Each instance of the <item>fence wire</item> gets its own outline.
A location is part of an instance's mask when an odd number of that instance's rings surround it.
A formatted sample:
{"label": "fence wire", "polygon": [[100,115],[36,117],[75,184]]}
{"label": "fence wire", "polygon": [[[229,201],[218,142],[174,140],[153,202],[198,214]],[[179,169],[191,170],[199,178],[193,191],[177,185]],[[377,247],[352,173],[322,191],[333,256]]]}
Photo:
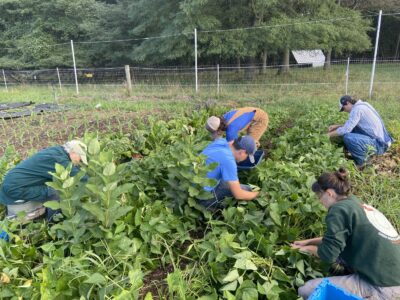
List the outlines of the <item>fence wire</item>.
{"label": "fence wire", "polygon": [[[336,60],[331,62],[329,66],[313,67],[308,64],[294,64],[286,66],[278,65],[246,65],[238,66],[230,65],[202,66],[198,68],[199,87],[217,87],[242,86],[314,86],[346,86],[346,81],[351,91],[351,85],[359,85],[368,87],[371,74],[372,60],[364,59],[350,59],[348,79],[346,75],[347,60]],[[132,84],[149,87],[154,86],[170,86],[195,87],[195,69],[191,67],[180,67],[176,66],[166,67],[135,67],[129,67]],[[21,85],[47,85],[66,86],[75,85],[74,69],[65,69],[19,70],[4,70],[3,87],[7,85],[11,87]],[[115,67],[113,68],[77,68],[78,85],[125,85],[126,81],[125,67]],[[393,59],[377,60],[375,80],[375,86],[392,84],[396,86],[400,85],[400,60]]]}

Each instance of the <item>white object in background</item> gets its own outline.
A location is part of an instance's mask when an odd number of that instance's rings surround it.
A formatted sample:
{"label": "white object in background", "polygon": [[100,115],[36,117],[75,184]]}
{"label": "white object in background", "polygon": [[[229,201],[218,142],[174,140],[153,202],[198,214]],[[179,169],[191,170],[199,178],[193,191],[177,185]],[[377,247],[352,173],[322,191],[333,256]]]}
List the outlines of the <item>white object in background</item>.
{"label": "white object in background", "polygon": [[195,28],[194,31],[194,40],[195,46],[194,44],[195,56],[195,88],[196,94],[198,91],[198,69],[197,46],[197,28]]}
{"label": "white object in background", "polygon": [[293,50],[292,53],[295,59],[298,64],[312,64],[313,67],[319,67],[324,66],[325,62],[325,56],[322,51],[323,50],[317,49],[315,50]]}
{"label": "white object in background", "polygon": [[62,92],[62,87],[60,75],[58,66],[56,69],[57,73],[58,79],[59,84],[60,92]]}
{"label": "white object in background", "polygon": [[78,83],[77,72],[75,56],[73,40],[69,41],[71,42],[71,49],[73,61],[74,74],[75,80],[76,90],[76,94],[79,95],[79,88]]}
{"label": "white object in background", "polygon": [[94,107],[97,109],[101,108],[103,106],[101,105],[103,104],[99,103]]}
{"label": "white object in background", "polygon": [[2,71],[4,83],[6,91],[8,92],[8,88],[6,78],[4,68]]}
{"label": "white object in background", "polygon": [[373,62],[371,76],[369,92],[369,96],[370,100],[372,98],[373,88],[374,78],[375,74],[376,62],[377,54],[379,45],[379,41],[381,24],[382,10],[380,10],[379,13],[377,29],[376,36],[374,53],[374,57]]}

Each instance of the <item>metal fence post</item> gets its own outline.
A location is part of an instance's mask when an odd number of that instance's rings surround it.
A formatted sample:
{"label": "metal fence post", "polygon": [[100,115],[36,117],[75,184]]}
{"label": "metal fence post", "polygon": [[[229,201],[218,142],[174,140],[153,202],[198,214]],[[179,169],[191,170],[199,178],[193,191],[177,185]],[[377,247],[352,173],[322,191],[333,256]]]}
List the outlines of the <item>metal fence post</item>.
{"label": "metal fence post", "polygon": [[2,69],[2,71],[4,82],[5,88],[8,93],[8,88],[6,78],[4,69]]}
{"label": "metal fence post", "polygon": [[349,71],[350,61],[350,57],[348,57],[347,62],[346,75],[345,90],[345,94],[348,95],[348,91],[349,75]]}
{"label": "metal fence post", "polygon": [[62,92],[62,86],[60,77],[59,68],[58,67],[56,68],[58,79],[60,92]]}
{"label": "metal fence post", "polygon": [[76,94],[79,95],[79,90],[77,74],[76,63],[75,57],[74,48],[73,40],[71,40],[71,48],[73,61],[74,73],[76,89]]}
{"label": "metal fence post", "polygon": [[372,69],[370,84],[369,93],[369,97],[371,100],[372,96],[373,90],[373,85],[375,73],[376,63],[377,54],[379,43],[380,29],[381,25],[382,9],[381,11],[380,9],[379,14],[377,29],[375,45],[374,57]]}
{"label": "metal fence post", "polygon": [[220,92],[220,68],[218,63],[217,65],[217,92],[218,96]]}
{"label": "metal fence post", "polygon": [[195,86],[196,94],[198,91],[198,66],[197,49],[197,28],[195,28],[194,31],[194,38],[195,62]]}

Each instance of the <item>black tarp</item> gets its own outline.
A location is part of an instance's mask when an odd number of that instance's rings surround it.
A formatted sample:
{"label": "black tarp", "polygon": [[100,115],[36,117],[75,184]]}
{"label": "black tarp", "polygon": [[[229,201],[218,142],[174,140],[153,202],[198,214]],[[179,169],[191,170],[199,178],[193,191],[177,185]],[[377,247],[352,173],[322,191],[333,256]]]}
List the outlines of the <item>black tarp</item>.
{"label": "black tarp", "polygon": [[31,101],[29,102],[23,102],[5,103],[0,103],[0,111],[14,109],[22,107],[29,106],[35,103]]}
{"label": "black tarp", "polygon": [[31,108],[27,109],[12,111],[0,111],[0,119],[6,119],[4,120],[25,117],[26,117],[37,114],[36,115],[45,113],[56,112],[64,111],[70,109],[70,107],[62,105],[54,104],[48,104],[44,103],[46,104],[40,104],[36,105]]}

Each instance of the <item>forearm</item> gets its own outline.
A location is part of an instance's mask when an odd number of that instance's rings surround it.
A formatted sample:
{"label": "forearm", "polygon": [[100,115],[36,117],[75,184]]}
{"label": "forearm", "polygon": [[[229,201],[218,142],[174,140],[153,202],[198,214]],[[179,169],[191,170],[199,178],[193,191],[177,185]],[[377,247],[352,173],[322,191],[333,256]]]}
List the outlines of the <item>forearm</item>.
{"label": "forearm", "polygon": [[258,193],[259,192],[248,191],[241,189],[241,190],[235,193],[234,196],[236,200],[241,200],[248,201],[252,200],[257,197]]}
{"label": "forearm", "polygon": [[316,237],[318,238],[314,238],[310,239],[304,241],[306,241],[308,245],[318,245],[322,243],[322,237]]}

